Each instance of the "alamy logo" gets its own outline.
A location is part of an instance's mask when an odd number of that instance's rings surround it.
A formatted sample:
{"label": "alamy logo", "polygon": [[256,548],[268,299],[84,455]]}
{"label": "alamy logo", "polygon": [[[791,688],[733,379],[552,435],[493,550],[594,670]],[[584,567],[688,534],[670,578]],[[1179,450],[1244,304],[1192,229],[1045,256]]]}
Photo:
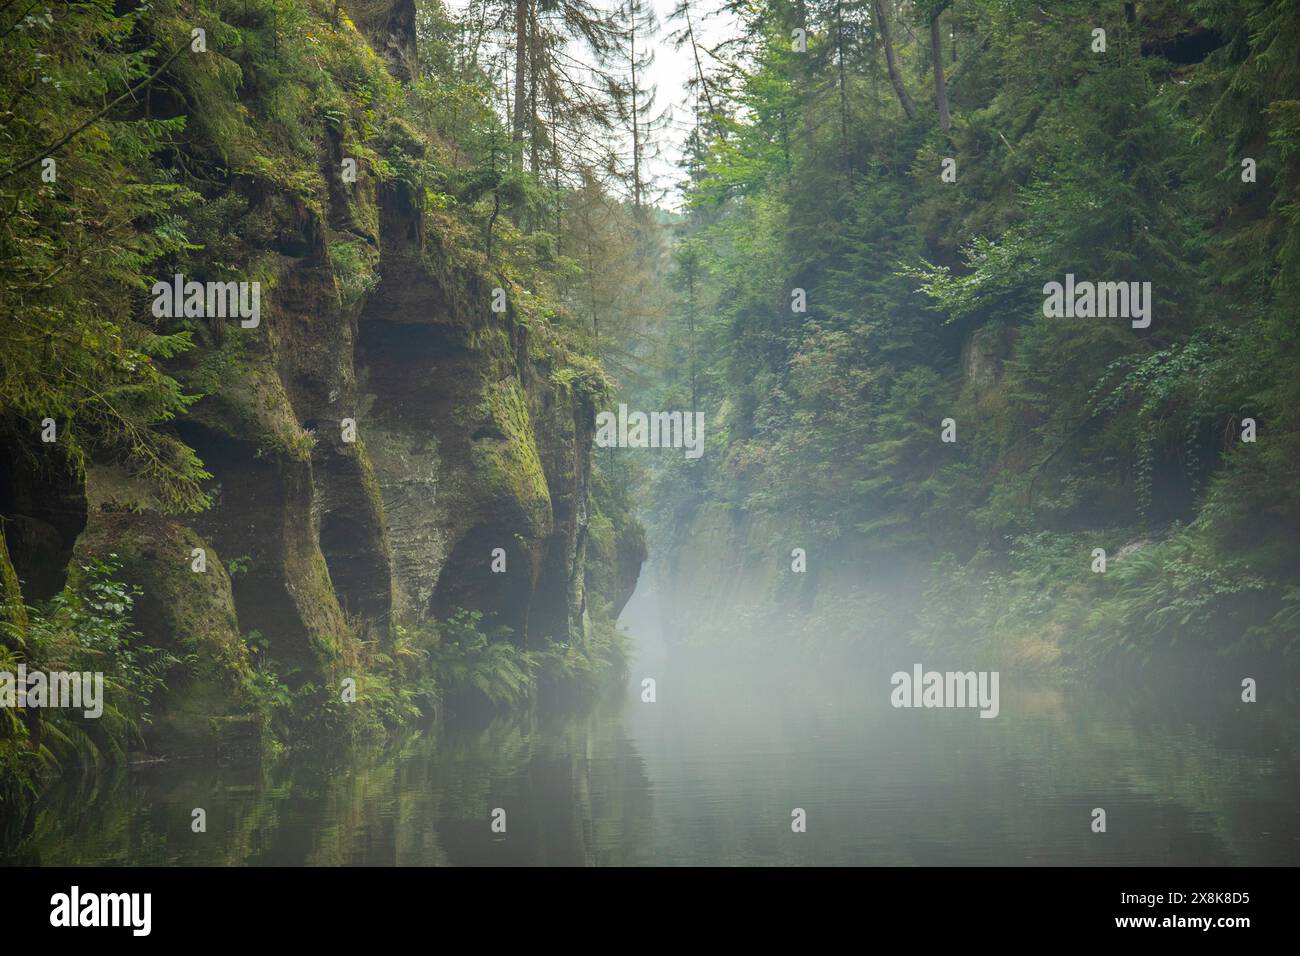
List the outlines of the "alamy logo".
{"label": "alamy logo", "polygon": [[685,458],[698,459],[703,453],[704,412],[698,412],[635,412],[629,413],[627,404],[619,404],[617,417],[611,411],[601,411],[596,417],[597,430],[595,440],[599,447],[659,448],[666,447],[686,449]]}
{"label": "alamy logo", "polygon": [[1074,274],[1066,274],[1064,285],[1053,280],[1043,286],[1043,316],[1051,318],[1069,317],[1129,318],[1133,328],[1145,329],[1151,324],[1152,292],[1150,282],[1076,282]]}
{"label": "alamy logo", "polygon": [[25,664],[18,664],[17,675],[8,671],[0,672],[0,708],[84,708],[83,716],[93,719],[101,717],[103,710],[103,672],[28,672]]}
{"label": "alamy logo", "polygon": [[1000,711],[999,698],[999,672],[924,672],[921,663],[913,664],[912,674],[900,670],[891,676],[891,705],[896,708],[947,708],[980,707],[980,718],[995,718]]}
{"label": "alamy logo", "polygon": [[160,281],[153,285],[151,293],[154,297],[152,313],[157,318],[230,318],[239,317],[243,328],[256,328],[260,323],[260,282],[200,282],[192,280],[187,282],[182,274],[175,274],[172,283]]}
{"label": "alamy logo", "polygon": [[148,936],[151,931],[151,893],[93,893],[81,894],[78,886],[73,885],[69,893],[54,894],[51,898],[50,926],[58,927],[130,927],[136,937]]}

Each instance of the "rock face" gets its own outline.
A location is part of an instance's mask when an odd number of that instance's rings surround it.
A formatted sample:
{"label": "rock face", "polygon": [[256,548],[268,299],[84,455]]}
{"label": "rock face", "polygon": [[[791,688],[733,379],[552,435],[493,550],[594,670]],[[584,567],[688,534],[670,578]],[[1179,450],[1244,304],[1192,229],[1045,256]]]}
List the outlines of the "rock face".
{"label": "rock face", "polygon": [[347,9],[353,21],[369,40],[372,47],[384,56],[390,71],[400,80],[407,81],[411,79],[416,58],[415,39],[415,0],[349,0],[343,6]]}
{"label": "rock face", "polygon": [[[638,527],[625,515],[601,516],[599,542],[592,548],[591,450],[595,411],[590,397],[556,379],[513,312],[492,312],[492,281],[475,268],[452,262],[405,183],[362,175],[346,188],[338,176],[342,147],[325,127],[320,159],[324,201],[232,181],[263,244],[253,252],[262,286],[260,326],[208,322],[172,371],[189,392],[205,396],[174,427],[210,471],[211,508],[195,515],[163,517],[151,511],[150,497],[107,467],[91,466],[85,483],[44,493],[38,471],[9,466],[0,472],[0,512],[14,565],[37,597],[60,588],[75,540],[80,557],[118,555],[124,577],[146,590],[136,621],[149,643],[179,650],[199,662],[160,708],[158,746],[185,751],[211,746],[248,706],[250,641],[272,659],[291,689],[310,681],[329,685],[354,671],[364,642],[392,651],[396,622],[411,624],[466,608],[511,629],[513,641],[525,646],[579,639],[587,626],[590,588],[597,588],[600,609],[616,613],[630,595],[645,554]],[[413,4],[381,4],[356,20],[398,75],[413,46]],[[423,147],[394,120],[389,131],[409,156]],[[191,571],[193,550],[206,553],[207,572]],[[492,572],[495,548],[505,557],[506,573]]]}
{"label": "rock face", "polygon": [[187,661],[165,676],[165,690],[154,706],[157,716],[150,729],[153,746],[165,752],[186,753],[217,749],[255,748],[260,741],[261,719],[254,701],[248,649],[241,637],[229,576],[217,553],[206,553],[207,569],[202,573],[193,572],[190,560],[177,561],[175,555],[189,555],[206,544],[193,530],[172,519],[155,515],[129,515],[100,512],[77,543],[77,560],[114,553],[122,565],[117,575],[125,584],[138,585],[142,591],[133,611],[136,625],[157,644],[170,646]]}
{"label": "rock face", "polygon": [[1014,344],[1015,330],[1011,326],[983,326],[965,338],[962,349],[961,363],[965,385],[972,389],[976,397],[982,397],[996,385],[1001,375],[1003,364],[1011,353]]}
{"label": "rock face", "polygon": [[[365,453],[372,462],[388,528],[393,608],[401,618],[443,617],[460,608],[483,610],[528,645],[548,636],[561,641],[582,628],[580,614],[569,614],[568,579],[582,574],[572,542],[584,536],[593,409],[571,395],[560,394],[529,358],[528,333],[511,315],[490,312],[492,289],[480,276],[452,276],[433,268],[409,237],[420,234],[416,211],[399,189],[382,197],[378,286],[359,312],[356,356],[358,421],[365,421]],[[496,549],[504,553],[505,573],[492,572]],[[557,585],[565,599],[554,598]]]}
{"label": "rock face", "polygon": [[28,601],[50,598],[64,586],[67,568],[77,537],[86,525],[86,503],[84,489],[69,476],[68,463],[58,448],[39,443],[16,422],[0,422],[4,433],[23,435],[14,444],[21,442],[23,452],[0,456],[0,523],[14,570],[23,583],[23,594]]}

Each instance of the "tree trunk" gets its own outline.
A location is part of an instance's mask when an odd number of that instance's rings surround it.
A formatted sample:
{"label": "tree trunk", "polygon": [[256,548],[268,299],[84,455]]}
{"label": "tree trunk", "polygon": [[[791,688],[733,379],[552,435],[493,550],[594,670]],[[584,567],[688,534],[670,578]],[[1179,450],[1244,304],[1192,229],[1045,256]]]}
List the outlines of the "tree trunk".
{"label": "tree trunk", "polygon": [[887,68],[890,79],[904,112],[909,120],[914,120],[916,116],[915,108],[906,90],[898,69],[893,46],[885,13],[883,0],[875,0],[875,9],[877,24],[885,51]]}
{"label": "tree trunk", "polygon": [[526,129],[530,147],[530,168],[533,174],[540,178],[541,172],[539,147],[540,139],[537,128],[538,111],[537,104],[537,88],[544,58],[543,52],[536,48],[540,31],[537,21],[535,0],[529,0],[530,45],[529,54],[530,63],[529,78],[528,111]]}
{"label": "tree trunk", "polygon": [[689,13],[689,6],[683,5],[688,29],[688,33],[699,82],[709,109],[711,123],[716,122],[717,113],[715,109],[710,90],[701,65],[698,48],[694,35],[692,22]]}
{"label": "tree trunk", "polygon": [[[639,214],[641,210],[642,200],[642,185],[641,181],[637,67],[636,38],[638,5],[635,1],[630,4],[630,55],[629,59],[631,74],[631,105],[633,160],[633,190],[634,210]],[[638,219],[638,229],[640,224]]]}
{"label": "tree trunk", "polygon": [[931,44],[936,99],[940,125],[946,135],[950,130],[951,122],[947,98],[942,57],[942,49],[939,22],[941,17],[937,14],[930,22]]}
{"label": "tree trunk", "polygon": [[527,96],[527,57],[529,0],[515,0],[515,74],[512,135],[512,163],[516,169],[522,168],[522,146],[525,128]]}
{"label": "tree trunk", "polygon": [[837,0],[835,9],[836,23],[836,54],[838,78],[841,136],[841,146],[844,169],[847,176],[852,177],[852,159],[850,149],[848,97],[844,48],[841,2]]}
{"label": "tree trunk", "polygon": [[699,410],[697,353],[695,321],[695,268],[692,264],[687,275],[688,292],[687,303],[687,317],[690,353],[690,370],[691,408],[692,412]]}

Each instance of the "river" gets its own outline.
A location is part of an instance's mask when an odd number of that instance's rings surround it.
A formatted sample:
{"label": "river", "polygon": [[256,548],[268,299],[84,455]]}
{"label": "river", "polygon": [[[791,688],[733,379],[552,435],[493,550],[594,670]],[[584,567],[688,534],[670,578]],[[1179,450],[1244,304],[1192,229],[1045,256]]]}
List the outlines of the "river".
{"label": "river", "polygon": [[[1207,700],[1180,687],[1117,695],[1002,680],[999,717],[981,720],[976,710],[909,710],[890,707],[888,683],[869,675],[801,676],[792,668],[725,666],[665,654],[646,595],[639,592],[624,615],[641,651],[623,691],[576,711],[537,713],[413,732],[388,745],[292,754],[255,764],[176,760],[61,782],[45,799],[34,829],[0,850],[0,861],[12,864],[378,865],[1107,864],[1293,865],[1300,856],[1300,809],[1296,804],[1300,750],[1294,715],[1285,707]],[[642,677],[656,676],[656,701],[642,701]],[[1106,810],[1106,832],[1092,832],[1095,808]],[[196,807],[206,811],[206,832],[191,829]],[[792,830],[794,810],[803,810],[806,832]]]}

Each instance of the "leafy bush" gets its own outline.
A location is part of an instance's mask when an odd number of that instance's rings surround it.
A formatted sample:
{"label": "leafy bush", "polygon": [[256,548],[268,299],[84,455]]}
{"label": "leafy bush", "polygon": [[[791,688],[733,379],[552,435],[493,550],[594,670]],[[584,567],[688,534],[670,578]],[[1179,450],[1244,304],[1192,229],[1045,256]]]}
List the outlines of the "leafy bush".
{"label": "leafy bush", "polygon": [[515,707],[530,699],[536,687],[536,658],[509,641],[509,628],[499,627],[486,634],[482,628],[482,612],[459,609],[447,620],[436,622],[424,632],[429,660],[446,700],[454,706],[472,707],[486,705],[492,708]]}
{"label": "leafy bush", "polygon": [[31,671],[102,672],[104,676],[103,714],[97,719],[86,719],[81,711],[56,708],[31,708],[21,715],[15,710],[0,709],[0,802],[9,803],[21,794],[33,792],[40,773],[74,763],[93,766],[108,758],[121,759],[149,719],[149,706],[169,669],[188,662],[169,652],[143,644],[140,633],[131,625],[131,613],[141,589],[118,582],[113,576],[120,566],[114,554],[78,567],[64,590],[48,601],[27,607],[25,627],[10,619],[0,620],[0,671],[15,672],[21,662]]}

